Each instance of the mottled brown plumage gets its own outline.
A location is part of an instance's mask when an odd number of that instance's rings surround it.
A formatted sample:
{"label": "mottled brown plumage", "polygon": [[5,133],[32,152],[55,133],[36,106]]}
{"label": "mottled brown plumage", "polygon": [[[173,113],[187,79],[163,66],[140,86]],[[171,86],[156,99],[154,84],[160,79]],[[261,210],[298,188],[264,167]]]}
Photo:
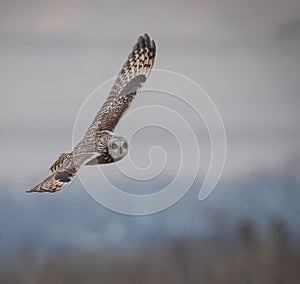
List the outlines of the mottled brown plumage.
{"label": "mottled brown plumage", "polygon": [[[81,141],[76,145],[71,153],[62,153],[50,168],[52,174],[41,183],[27,192],[54,192],[59,190],[70,182],[82,165],[89,165],[116,162],[125,156],[127,152],[127,142],[125,138],[117,136],[112,132],[136,95],[138,91],[143,85],[152,68],[156,53],[156,49],[154,41],[146,34],[139,37],[121,70],[110,92],[108,97],[99,111]],[[124,151],[122,155],[118,156],[119,150],[114,152],[114,146],[121,150],[120,152]]]}
{"label": "mottled brown plumage", "polygon": [[95,133],[96,129],[113,131],[118,122],[134,98],[138,89],[143,85],[153,65],[156,52],[155,42],[152,39],[152,42],[146,33],[144,37],[140,36],[132,51],[129,55],[127,60],[120,71],[108,97],[94,119],[86,134],[89,137],[90,132]]}
{"label": "mottled brown plumage", "polygon": [[53,164],[50,168],[50,171],[53,173],[57,171],[58,169],[62,167],[63,163],[65,160],[66,159],[67,159],[70,154],[71,153],[62,153],[58,158]]}

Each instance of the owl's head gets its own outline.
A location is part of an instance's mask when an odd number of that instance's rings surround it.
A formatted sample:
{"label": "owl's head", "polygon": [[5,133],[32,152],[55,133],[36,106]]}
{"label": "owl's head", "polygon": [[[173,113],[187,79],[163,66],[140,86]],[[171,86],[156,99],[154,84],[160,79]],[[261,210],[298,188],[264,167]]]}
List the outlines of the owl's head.
{"label": "owl's head", "polygon": [[108,151],[110,155],[114,160],[114,161],[118,161],[125,157],[128,151],[128,143],[126,139],[122,137],[115,137],[111,138],[107,145],[108,147]]}

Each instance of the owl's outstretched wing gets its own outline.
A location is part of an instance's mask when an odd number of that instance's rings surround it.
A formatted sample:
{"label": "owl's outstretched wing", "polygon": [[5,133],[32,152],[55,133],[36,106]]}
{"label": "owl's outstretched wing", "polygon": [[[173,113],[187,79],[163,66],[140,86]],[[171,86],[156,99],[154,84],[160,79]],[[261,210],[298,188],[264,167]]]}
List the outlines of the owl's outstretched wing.
{"label": "owl's outstretched wing", "polygon": [[113,131],[123,114],[127,109],[134,98],[137,92],[143,85],[152,68],[156,53],[155,41],[151,40],[147,33],[143,35],[138,38],[138,39],[121,70],[110,92],[108,97],[94,119],[91,125],[87,131],[85,136],[91,136],[98,130],[106,130]]}
{"label": "owl's outstretched wing", "polygon": [[41,183],[30,190],[26,191],[27,192],[54,192],[58,191],[71,182],[77,171],[75,168],[73,169],[61,169],[55,172],[43,181]]}
{"label": "owl's outstretched wing", "polygon": [[52,174],[39,184],[33,188],[25,192],[55,192],[60,190],[72,181],[72,180],[81,166],[94,159],[99,156],[99,153],[91,152],[86,152],[88,153],[83,153],[75,155],[71,153],[64,153],[60,155],[56,161],[51,167]]}

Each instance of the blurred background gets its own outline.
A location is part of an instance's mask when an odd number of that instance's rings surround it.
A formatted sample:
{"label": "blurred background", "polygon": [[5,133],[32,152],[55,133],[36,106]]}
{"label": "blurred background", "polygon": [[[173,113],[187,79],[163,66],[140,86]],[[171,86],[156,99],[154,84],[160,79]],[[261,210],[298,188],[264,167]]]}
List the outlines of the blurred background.
{"label": "blurred background", "polygon": [[[1,132],[0,211],[0,283],[232,283],[299,283],[300,243],[299,141],[300,63],[300,2],[296,0],[278,1],[274,0],[147,1],[40,1],[0,0],[0,128]],[[136,217],[118,214],[103,207],[91,198],[77,179],[67,189],[55,194],[37,194],[25,195],[25,191],[39,182],[48,174],[47,170],[59,153],[71,150],[74,120],[80,107],[90,92],[101,83],[116,75],[138,35],[148,32],[156,40],[158,50],[155,68],[171,70],[187,76],[202,86],[214,101],[224,121],[228,142],[227,160],[223,176],[212,195],[200,203],[197,198],[203,179],[201,172],[187,195],[169,209],[153,215]],[[143,193],[143,189],[154,184],[137,184],[122,177],[115,177],[120,183]],[[163,184],[169,180],[167,175],[156,178],[155,184]],[[151,88],[151,75],[146,85]],[[160,140],[154,132],[153,140]],[[201,131],[197,137],[202,141]]]}

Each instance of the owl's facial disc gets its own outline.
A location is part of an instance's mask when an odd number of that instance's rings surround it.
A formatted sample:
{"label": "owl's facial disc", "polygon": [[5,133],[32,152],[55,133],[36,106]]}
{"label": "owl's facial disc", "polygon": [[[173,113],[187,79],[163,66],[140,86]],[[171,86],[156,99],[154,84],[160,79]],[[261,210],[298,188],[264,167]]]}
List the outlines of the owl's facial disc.
{"label": "owl's facial disc", "polygon": [[115,137],[111,139],[108,144],[108,149],[109,153],[114,160],[114,161],[118,161],[125,157],[128,151],[128,143],[125,138],[121,137]]}

